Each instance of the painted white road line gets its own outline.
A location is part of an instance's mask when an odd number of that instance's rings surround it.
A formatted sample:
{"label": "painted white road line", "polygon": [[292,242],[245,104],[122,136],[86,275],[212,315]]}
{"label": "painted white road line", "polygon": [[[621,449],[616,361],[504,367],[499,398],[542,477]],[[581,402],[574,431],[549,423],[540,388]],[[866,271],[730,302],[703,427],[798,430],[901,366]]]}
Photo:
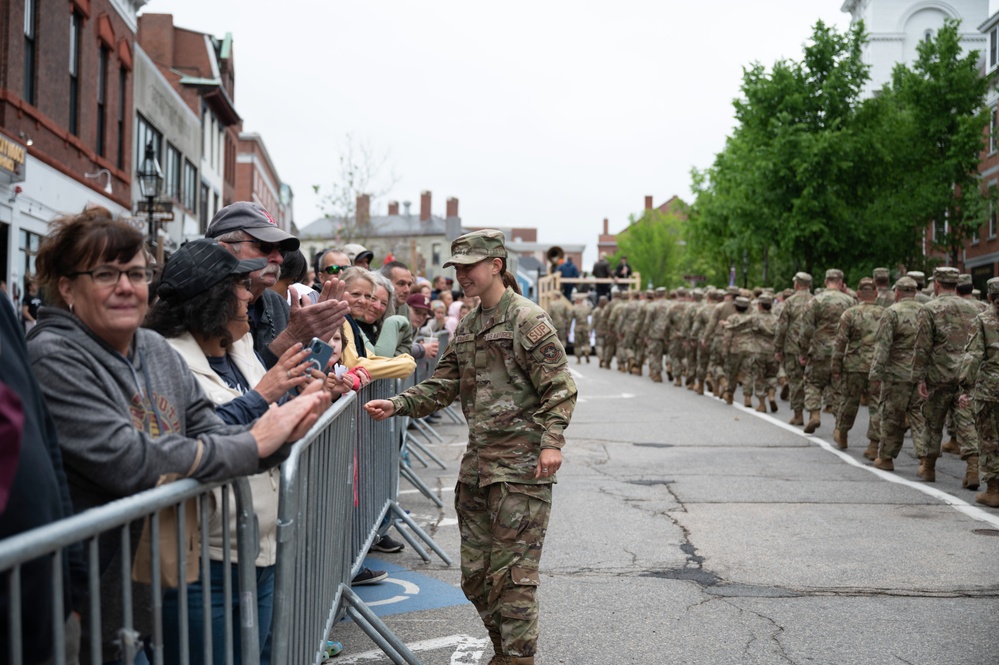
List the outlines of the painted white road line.
{"label": "painted white road line", "polygon": [[[488,639],[459,634],[445,637],[426,640],[405,645],[415,653],[451,648],[456,648],[450,660],[451,665],[474,665],[479,663],[488,643]],[[373,650],[354,655],[341,655],[331,662],[340,665],[349,665],[382,661],[388,660],[386,654],[380,650]]]}
{"label": "painted white road line", "polygon": [[402,587],[404,595],[398,595],[382,600],[367,602],[366,606],[371,607],[387,605],[405,601],[410,597],[418,594],[421,591],[418,585],[410,581],[389,577],[382,581],[385,583],[391,583]]}
{"label": "painted white road line", "polygon": [[959,512],[973,519],[999,527],[999,517],[989,512],[975,506],[951,494],[936,488],[929,484],[917,482],[901,477],[895,473],[882,470],[861,462],[822,439],[805,433],[800,429],[780,420],[769,414],[762,413],[738,404],[732,405],[751,415],[761,418],[781,428],[794,433],[819,446],[828,452],[835,455],[847,463],[876,475],[884,480],[909,487],[939,500],[952,507]]}
{"label": "painted white road line", "polygon": [[[406,490],[401,490],[397,493],[401,495],[406,494],[413,494],[420,493],[420,490],[414,489],[408,489]],[[445,492],[454,492],[454,486],[446,486],[442,487],[440,491]]]}
{"label": "painted white road line", "polygon": [[589,395],[586,397],[581,397],[577,396],[577,403],[585,403],[592,400],[622,399],[631,399],[636,397],[636,394],[622,393],[621,394],[605,395]]}

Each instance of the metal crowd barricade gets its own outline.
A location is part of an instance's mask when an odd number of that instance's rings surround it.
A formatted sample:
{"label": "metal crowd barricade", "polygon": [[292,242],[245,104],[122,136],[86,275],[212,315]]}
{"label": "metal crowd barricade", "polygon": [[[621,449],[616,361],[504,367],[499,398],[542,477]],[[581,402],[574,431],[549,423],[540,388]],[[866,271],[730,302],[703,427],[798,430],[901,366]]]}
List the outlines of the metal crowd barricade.
{"label": "metal crowd barricade", "polygon": [[[186,518],[183,506],[192,499],[198,505],[200,545],[200,578],[205,589],[210,588],[208,541],[209,508],[213,489],[222,488],[223,545],[226,571],[230,565],[229,492],[224,489],[231,486],[236,497],[239,595],[241,602],[240,643],[243,664],[259,664],[259,630],[256,618],[256,585],[255,560],[260,546],[248,479],[240,478],[227,483],[204,484],[188,479],[167,484],[4,539],[0,543],[0,577],[8,592],[8,623],[6,627],[10,653],[0,655],[13,665],[23,664],[22,567],[35,560],[48,558],[51,565],[52,595],[53,661],[58,665],[66,663],[66,645],[63,564],[71,549],[81,543],[86,561],[88,602],[86,608],[74,608],[83,614],[83,634],[89,650],[80,659],[94,663],[102,663],[102,617],[108,609],[101,604],[101,577],[99,537],[119,533],[121,563],[119,581],[122,625],[113,627],[120,650],[120,661],[131,665],[140,651],[146,651],[154,665],[164,664],[163,591],[161,580],[160,510],[176,508],[177,556],[180,563],[178,595],[178,635],[169,637],[177,640],[181,665],[189,663],[190,636],[188,630],[187,585],[184,581]],[[133,522],[149,517],[151,585],[133,582]],[[225,650],[231,665],[233,651],[231,574],[224,574]],[[212,661],[211,593],[202,593],[204,662]],[[152,626],[136,625],[142,597],[148,597]],[[152,631],[145,636],[138,629]]]}

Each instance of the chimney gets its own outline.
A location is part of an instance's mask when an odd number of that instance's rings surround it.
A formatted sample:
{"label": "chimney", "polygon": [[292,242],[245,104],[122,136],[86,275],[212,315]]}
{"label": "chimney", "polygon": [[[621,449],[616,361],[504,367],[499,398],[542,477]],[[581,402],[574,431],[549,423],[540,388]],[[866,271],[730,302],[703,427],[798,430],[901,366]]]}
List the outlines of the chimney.
{"label": "chimney", "polygon": [[399,216],[399,203],[396,201],[390,201],[388,204],[388,216]]}
{"label": "chimney", "polygon": [[367,225],[370,221],[370,195],[366,194],[359,194],[356,199],[356,223],[358,226]]}
{"label": "chimney", "polygon": [[453,197],[449,197],[446,202],[446,218],[454,218],[458,217],[458,208],[459,202],[457,198]]}
{"label": "chimney", "polygon": [[645,210],[651,210],[653,207],[653,197],[651,196],[645,196]]}
{"label": "chimney", "polygon": [[609,235],[609,223],[607,218],[603,218],[603,235]]}
{"label": "chimney", "polygon": [[421,192],[420,215],[420,222],[429,221],[431,217],[431,192],[429,190]]}
{"label": "chimney", "polygon": [[411,202],[409,201],[405,201],[403,202],[404,212],[404,216],[409,217],[411,214]]}

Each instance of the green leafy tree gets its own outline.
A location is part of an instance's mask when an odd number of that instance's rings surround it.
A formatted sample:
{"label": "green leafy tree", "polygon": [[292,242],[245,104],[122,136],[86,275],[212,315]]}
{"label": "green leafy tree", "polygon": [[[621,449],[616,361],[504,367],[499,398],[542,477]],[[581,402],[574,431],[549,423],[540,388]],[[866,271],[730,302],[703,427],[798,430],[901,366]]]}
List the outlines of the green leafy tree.
{"label": "green leafy tree", "polygon": [[629,226],[617,236],[618,251],[611,260],[612,265],[616,264],[622,256],[626,256],[630,265],[641,274],[644,286],[650,282],[655,286],[673,286],[681,283],[680,268],[684,253],[683,222],[673,211],[648,210],[640,217],[631,216]]}

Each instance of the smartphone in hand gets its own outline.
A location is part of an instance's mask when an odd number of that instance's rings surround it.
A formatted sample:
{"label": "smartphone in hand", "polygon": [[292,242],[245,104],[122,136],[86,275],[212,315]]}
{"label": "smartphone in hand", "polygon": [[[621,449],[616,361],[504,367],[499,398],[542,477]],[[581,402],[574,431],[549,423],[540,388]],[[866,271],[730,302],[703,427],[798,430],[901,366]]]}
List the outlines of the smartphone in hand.
{"label": "smartphone in hand", "polygon": [[310,353],[305,362],[310,363],[314,369],[324,374],[327,373],[328,366],[335,350],[327,343],[318,338],[314,337],[311,341],[308,346]]}

